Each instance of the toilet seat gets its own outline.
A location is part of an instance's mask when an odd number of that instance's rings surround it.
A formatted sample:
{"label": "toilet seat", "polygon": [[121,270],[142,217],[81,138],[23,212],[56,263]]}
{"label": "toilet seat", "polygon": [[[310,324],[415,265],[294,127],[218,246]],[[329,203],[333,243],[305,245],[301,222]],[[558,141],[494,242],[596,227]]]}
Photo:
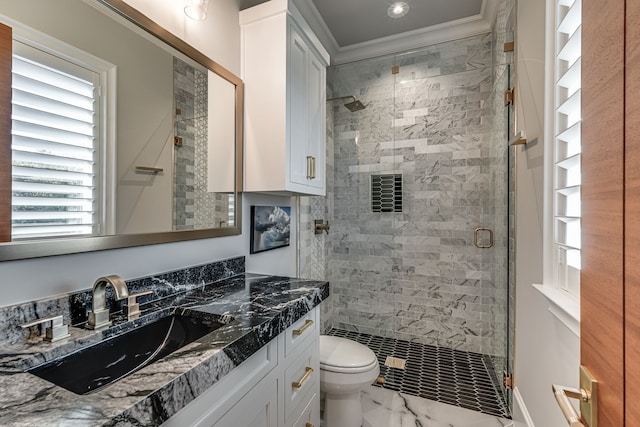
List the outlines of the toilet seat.
{"label": "toilet seat", "polygon": [[366,372],[376,368],[379,365],[375,354],[366,346],[351,340],[339,337],[322,335],[320,338],[320,350],[319,361],[321,370],[339,373],[352,374]]}

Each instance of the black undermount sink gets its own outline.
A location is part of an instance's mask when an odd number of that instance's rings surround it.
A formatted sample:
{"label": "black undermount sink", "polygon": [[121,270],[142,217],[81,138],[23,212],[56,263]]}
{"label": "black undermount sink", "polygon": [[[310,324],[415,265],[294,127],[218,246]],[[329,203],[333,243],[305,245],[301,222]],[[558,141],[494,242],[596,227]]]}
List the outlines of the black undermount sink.
{"label": "black undermount sink", "polygon": [[226,324],[207,316],[203,317],[194,317],[186,315],[173,314],[95,344],[33,368],[27,371],[77,394],[87,394],[98,390],[164,357]]}

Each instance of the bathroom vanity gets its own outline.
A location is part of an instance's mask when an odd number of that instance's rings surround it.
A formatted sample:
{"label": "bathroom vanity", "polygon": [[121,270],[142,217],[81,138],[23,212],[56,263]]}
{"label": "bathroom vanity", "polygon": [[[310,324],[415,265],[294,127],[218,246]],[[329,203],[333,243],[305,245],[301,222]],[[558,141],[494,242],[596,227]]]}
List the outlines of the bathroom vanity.
{"label": "bathroom vanity", "polygon": [[314,308],[239,366],[162,425],[167,427],[200,426],[230,427],[235,426],[292,426],[299,427],[319,426],[320,418],[319,385],[319,323],[318,308]]}
{"label": "bathroom vanity", "polygon": [[[117,306],[111,307],[114,326],[100,331],[89,330],[77,323],[87,299],[86,292],[0,309],[5,320],[1,339],[11,338],[15,343],[2,346],[0,384],[4,392],[0,400],[0,426],[56,425],[73,426],[113,426],[142,425],[238,427],[247,425],[290,426],[319,426],[319,376],[318,355],[319,331],[318,304],[329,296],[328,283],[323,282],[229,271],[229,262],[225,267],[215,263],[127,282],[130,293],[139,292],[141,287],[151,288],[155,294],[141,299],[141,317],[133,322],[121,317]],[[218,324],[213,331],[123,378],[85,394],[70,391],[25,371],[52,360],[56,360],[82,348],[134,331],[167,316],[189,316],[204,319],[214,318]],[[65,323],[70,322],[70,337],[54,343],[25,342],[18,325],[35,317],[49,317],[53,311],[62,311]],[[239,257],[237,264],[243,272],[244,259]],[[218,276],[222,276],[218,281],[206,282]]]}

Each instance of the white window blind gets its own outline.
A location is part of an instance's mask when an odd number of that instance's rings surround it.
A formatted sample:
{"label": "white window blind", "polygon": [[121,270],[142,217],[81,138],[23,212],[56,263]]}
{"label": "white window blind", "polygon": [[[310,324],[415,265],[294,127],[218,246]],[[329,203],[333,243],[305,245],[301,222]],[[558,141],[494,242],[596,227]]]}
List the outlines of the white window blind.
{"label": "white window blind", "polygon": [[554,235],[557,281],[561,288],[575,295],[579,294],[581,215],[581,83],[581,0],[556,0],[556,31],[555,35],[556,55],[555,71],[554,164]]}
{"label": "white window blind", "polygon": [[12,239],[64,236],[90,235],[99,233],[97,209],[97,116],[98,74],[52,55],[16,42],[14,46],[12,77]]}

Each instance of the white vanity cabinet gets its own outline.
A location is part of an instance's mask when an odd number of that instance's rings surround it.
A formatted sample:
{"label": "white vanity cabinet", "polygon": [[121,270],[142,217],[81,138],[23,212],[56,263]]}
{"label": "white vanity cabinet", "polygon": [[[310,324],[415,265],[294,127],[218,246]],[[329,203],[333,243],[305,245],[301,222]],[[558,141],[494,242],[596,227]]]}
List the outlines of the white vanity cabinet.
{"label": "white vanity cabinet", "polygon": [[245,171],[244,190],[251,192],[266,192],[278,194],[297,194],[326,195],[325,167],[326,163],[326,68],[329,63],[329,55],[290,0],[272,0],[239,12],[242,31],[242,77],[245,87]]}
{"label": "white vanity cabinet", "polygon": [[223,378],[163,424],[163,427],[184,427],[188,426],[211,427],[319,427],[320,420],[319,385],[319,308],[316,307]]}

